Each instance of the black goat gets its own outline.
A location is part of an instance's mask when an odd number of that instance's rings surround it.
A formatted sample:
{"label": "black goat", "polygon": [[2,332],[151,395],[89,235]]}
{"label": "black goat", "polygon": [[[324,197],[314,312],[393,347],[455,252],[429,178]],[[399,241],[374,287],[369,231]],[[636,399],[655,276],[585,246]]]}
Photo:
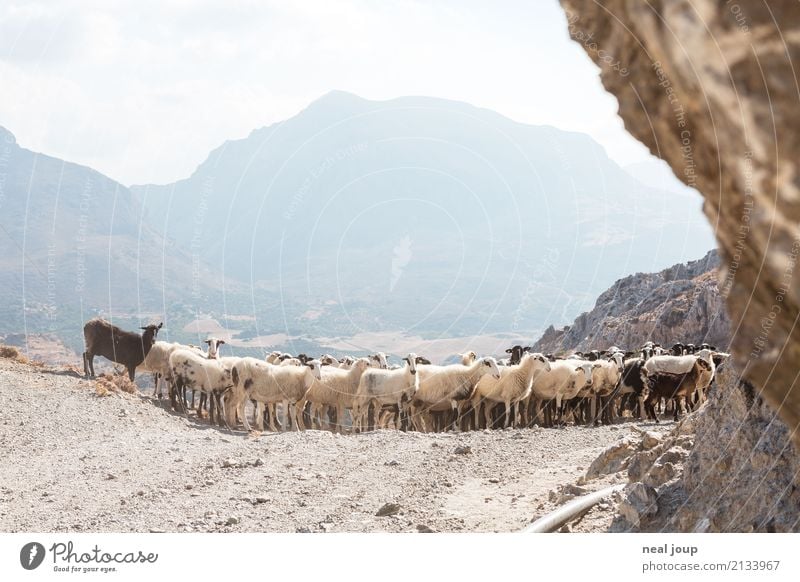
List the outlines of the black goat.
{"label": "black goat", "polygon": [[151,325],[141,328],[145,332],[140,334],[123,330],[102,319],[96,318],[87,322],[84,326],[84,334],[86,350],[83,354],[84,373],[88,377],[95,377],[93,362],[95,356],[102,356],[114,362],[123,364],[127,369],[130,380],[134,380],[135,370],[144,360],[153,344],[156,336],[163,324]]}

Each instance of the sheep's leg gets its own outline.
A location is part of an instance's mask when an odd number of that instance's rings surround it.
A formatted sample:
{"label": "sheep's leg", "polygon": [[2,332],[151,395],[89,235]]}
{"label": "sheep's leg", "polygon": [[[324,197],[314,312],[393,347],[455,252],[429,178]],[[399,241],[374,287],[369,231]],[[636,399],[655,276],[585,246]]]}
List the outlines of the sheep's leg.
{"label": "sheep's leg", "polygon": [[300,404],[296,402],[292,405],[294,409],[294,415],[296,430],[300,431],[304,431],[306,429],[304,416],[305,412],[304,408],[299,405]]}
{"label": "sheep's leg", "polygon": [[491,414],[493,407],[493,403],[486,399],[484,399],[482,403],[483,407],[484,415],[484,424],[486,429],[491,429],[492,427],[491,416],[493,415]]}
{"label": "sheep's leg", "polygon": [[85,351],[83,355],[84,359],[84,371],[87,378],[95,378],[95,372],[93,366],[94,354],[89,351]]}
{"label": "sheep's leg", "polygon": [[[260,432],[264,430],[264,416],[263,411],[264,403],[260,401],[256,401],[254,419],[255,429]],[[274,430],[274,426],[270,426],[270,430]]]}
{"label": "sheep's leg", "polygon": [[247,398],[241,398],[237,403],[236,409],[240,416],[242,420],[244,427],[247,432],[250,432],[251,426],[247,417],[246,410]]}
{"label": "sheep's leg", "polygon": [[472,407],[473,405],[473,413],[475,429],[477,431],[480,427],[480,418],[479,420],[481,403],[480,399],[476,398],[473,402]]}

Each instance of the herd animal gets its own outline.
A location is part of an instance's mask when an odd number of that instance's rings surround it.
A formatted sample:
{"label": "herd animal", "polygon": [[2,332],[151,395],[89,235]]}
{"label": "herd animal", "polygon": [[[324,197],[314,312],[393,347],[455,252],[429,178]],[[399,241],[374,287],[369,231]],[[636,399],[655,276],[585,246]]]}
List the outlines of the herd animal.
{"label": "herd animal", "polygon": [[84,373],[94,378],[93,358],[98,355],[123,365],[132,381],[137,369],[153,373],[154,398],[162,399],[162,386],[167,385],[170,407],[183,413],[194,407],[195,392],[200,395],[197,416],[202,417],[206,405],[210,422],[233,429],[241,424],[246,430],[303,430],[312,428],[357,432],[389,427],[401,430],[431,431],[562,425],[566,423],[609,424],[631,416],[659,421],[658,408],[677,419],[685,408],[699,406],[727,354],[706,343],[696,344],[677,342],[669,349],[649,341],[635,350],[624,351],[616,346],[559,356],[534,352],[530,346],[515,345],[505,350],[508,357],[498,361],[493,356],[479,356],[473,349],[457,355],[458,364],[437,365],[417,353],[406,354],[399,365],[390,363],[387,353],[379,352],[358,358],[325,354],[318,357],[274,351],[263,358],[220,356],[223,340],[211,337],[205,340],[205,348],[155,340],[163,324],[142,326],[142,334],[123,330],[102,319],[92,319],[84,327]]}

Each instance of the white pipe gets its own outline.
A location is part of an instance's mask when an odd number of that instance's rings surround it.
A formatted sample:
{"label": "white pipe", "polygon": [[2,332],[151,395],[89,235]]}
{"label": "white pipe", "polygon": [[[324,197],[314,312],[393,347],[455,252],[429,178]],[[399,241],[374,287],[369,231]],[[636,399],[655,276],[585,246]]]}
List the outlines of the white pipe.
{"label": "white pipe", "polygon": [[624,488],[626,484],[623,483],[608,487],[592,493],[585,495],[573,500],[556,510],[540,518],[523,530],[523,533],[550,533],[556,530],[567,522],[571,521],[589,510],[593,506],[598,503],[604,498],[610,496],[611,494]]}

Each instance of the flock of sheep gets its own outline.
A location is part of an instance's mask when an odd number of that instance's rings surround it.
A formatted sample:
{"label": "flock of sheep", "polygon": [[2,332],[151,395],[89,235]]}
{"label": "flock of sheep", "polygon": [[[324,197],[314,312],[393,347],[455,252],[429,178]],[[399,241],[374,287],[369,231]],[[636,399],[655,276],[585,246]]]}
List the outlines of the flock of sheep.
{"label": "flock of sheep", "polygon": [[282,430],[314,428],[355,432],[388,427],[426,432],[436,430],[463,430],[561,424],[569,418],[576,423],[612,423],[628,411],[639,418],[644,414],[657,422],[656,406],[662,402],[673,407],[676,421],[683,405],[700,405],[717,369],[727,356],[710,345],[675,344],[669,351],[649,341],[636,352],[625,352],[615,346],[601,352],[575,353],[562,358],[531,352],[529,347],[515,346],[506,351],[510,356],[498,362],[493,356],[478,357],[472,350],[460,355],[461,364],[433,365],[425,358],[410,352],[399,365],[390,365],[382,352],[361,358],[322,356],[317,359],[272,351],[265,359],[249,357],[220,357],[219,348],[226,342],[216,338],[206,339],[206,349],[155,340],[161,325],[144,327],[142,334],[124,331],[98,318],[85,324],[84,370],[87,376],[94,376],[93,359],[97,354],[125,365],[132,380],[137,369],[154,373],[155,396],[162,397],[161,383],[166,384],[173,409],[187,411],[189,389],[192,408],[199,392],[198,416],[202,416],[207,402],[210,421],[233,428],[242,424],[247,431],[252,429],[246,403],[252,403],[253,424],[260,432],[266,423],[271,431]]}

